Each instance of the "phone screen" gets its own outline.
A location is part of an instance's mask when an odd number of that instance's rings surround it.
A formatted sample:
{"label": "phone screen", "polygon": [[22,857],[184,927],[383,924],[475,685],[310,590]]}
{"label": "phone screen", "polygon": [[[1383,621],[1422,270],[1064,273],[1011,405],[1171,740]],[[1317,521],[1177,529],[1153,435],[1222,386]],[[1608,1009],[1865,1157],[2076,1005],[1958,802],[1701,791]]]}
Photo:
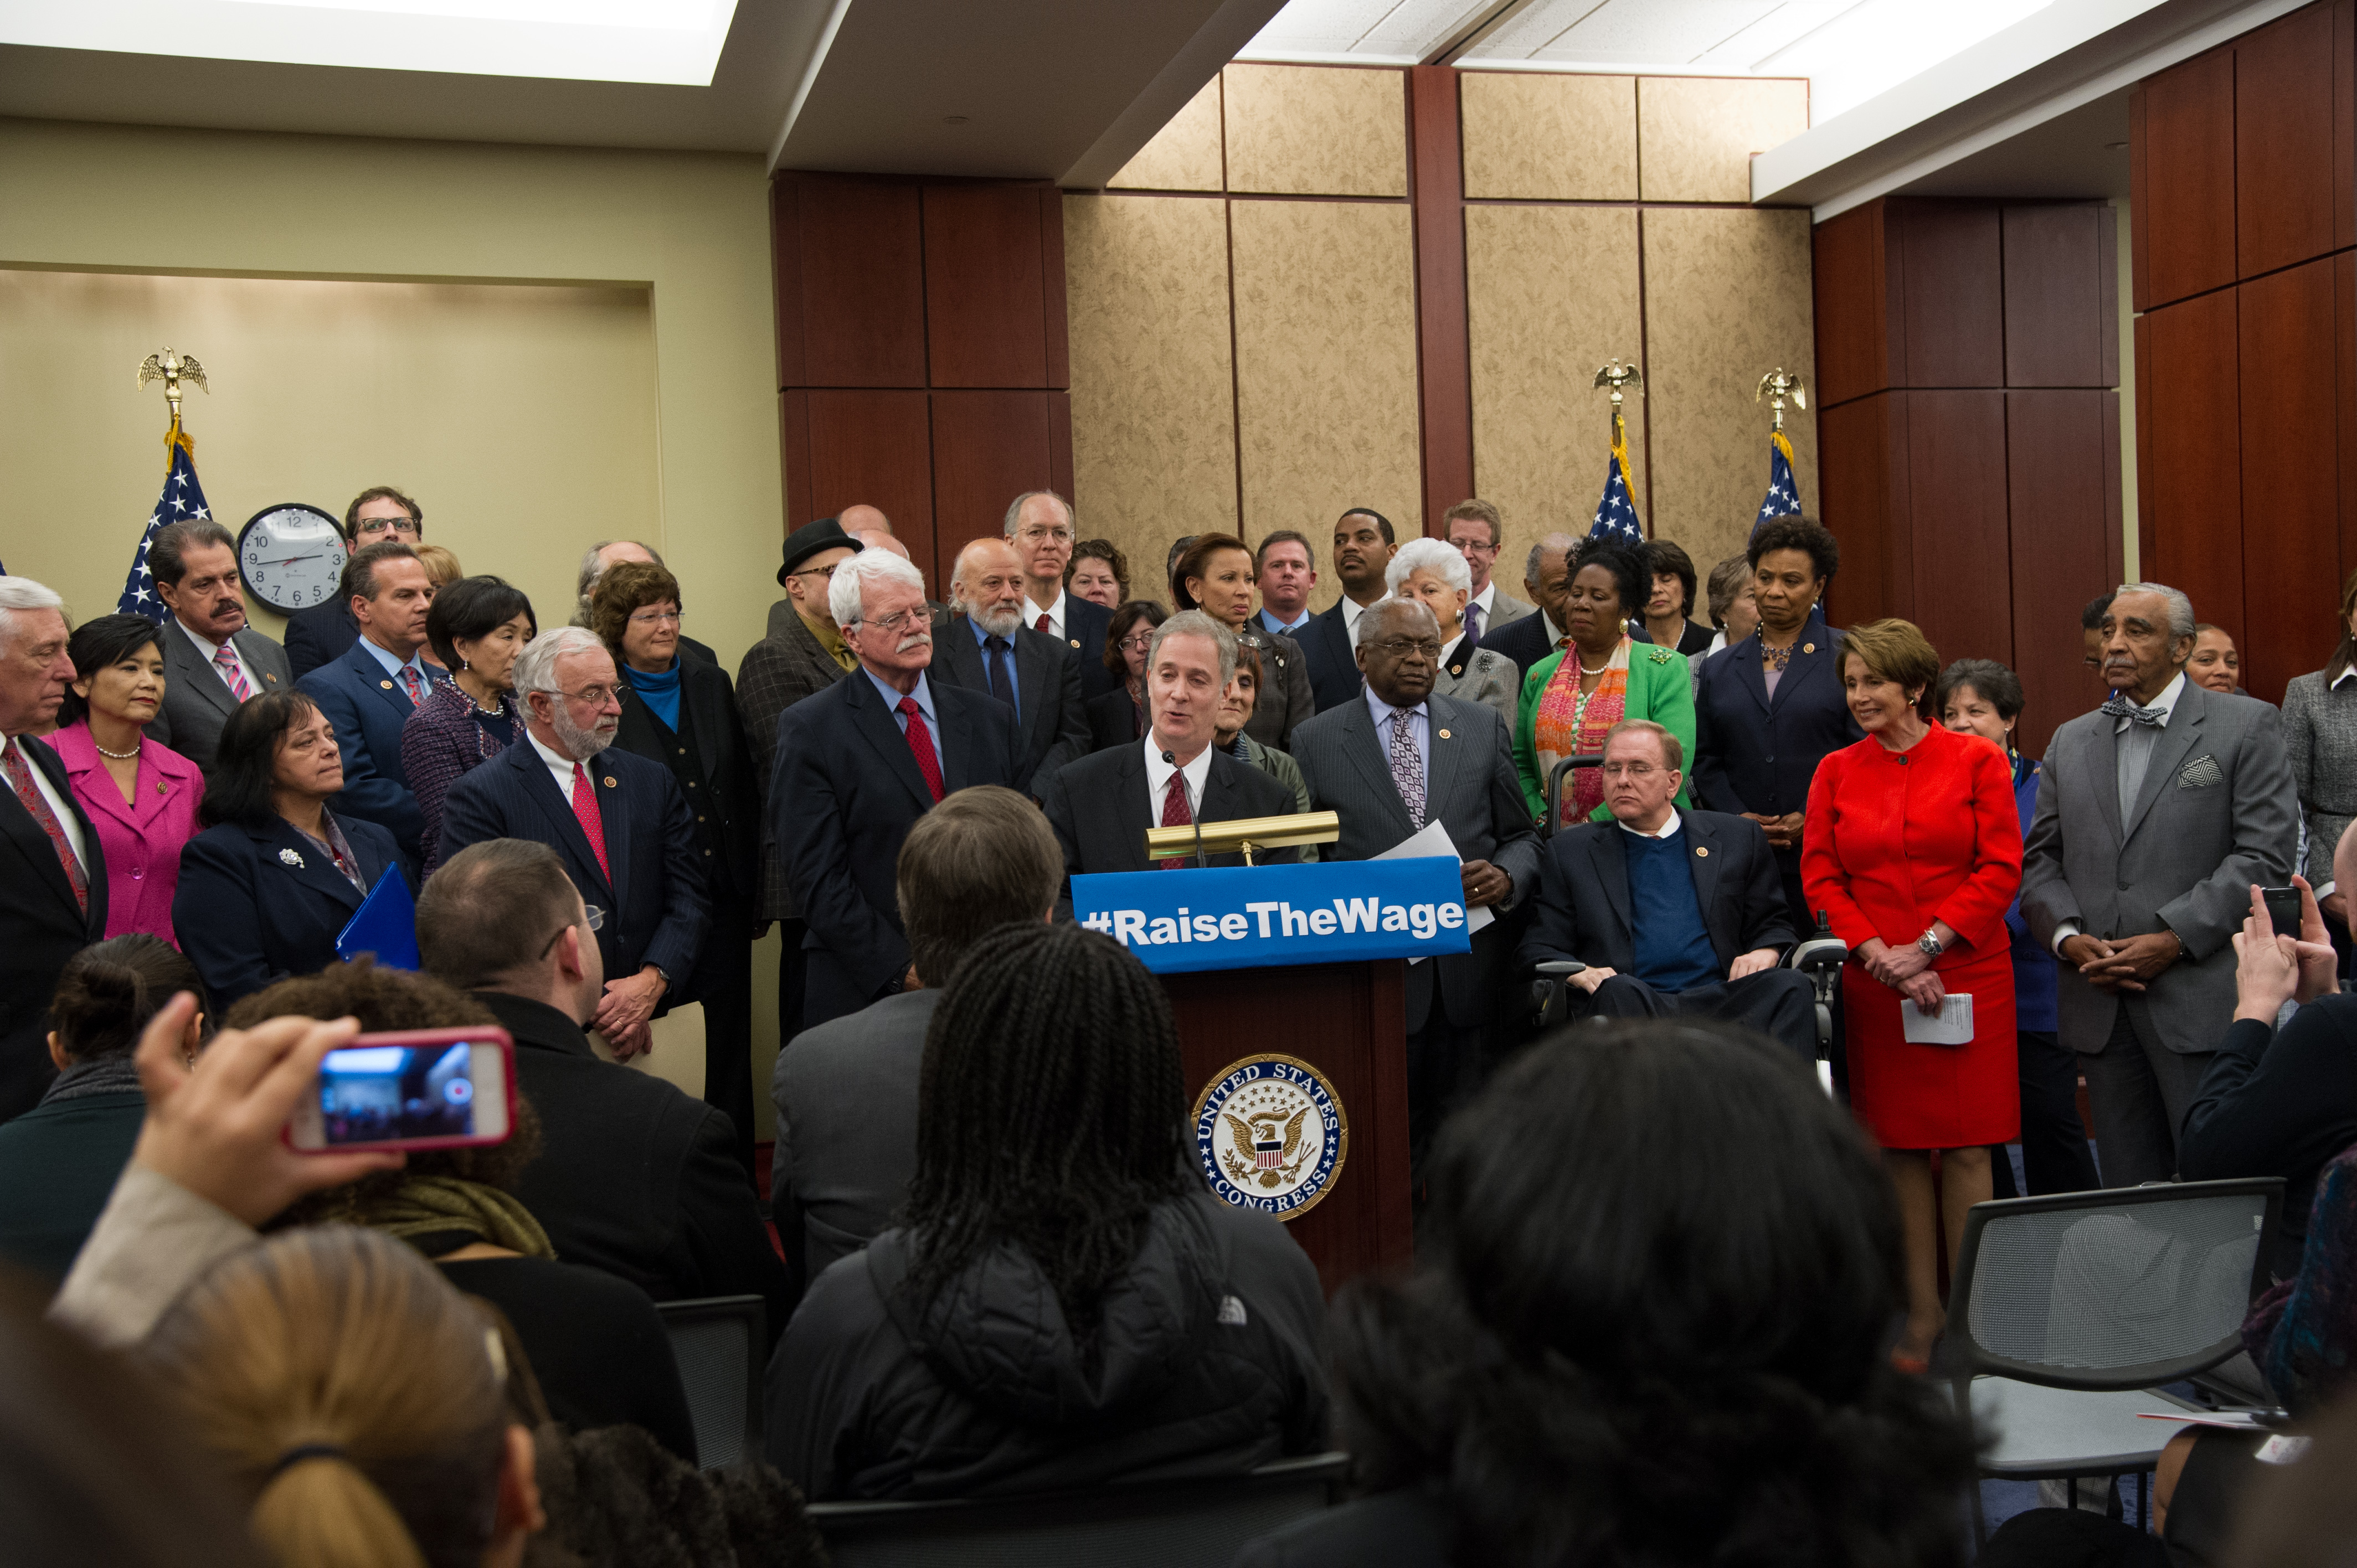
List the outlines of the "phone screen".
{"label": "phone screen", "polygon": [[2295,886],[2276,888],[2261,888],[2262,896],[2270,915],[2274,934],[2297,938],[2301,935],[2302,908],[2299,892]]}
{"label": "phone screen", "polygon": [[324,1146],[332,1147],[434,1138],[462,1138],[475,1136],[477,1090],[472,1072],[472,1047],[463,1041],[445,1045],[352,1047],[330,1051],[323,1060],[319,1080],[319,1108]]}

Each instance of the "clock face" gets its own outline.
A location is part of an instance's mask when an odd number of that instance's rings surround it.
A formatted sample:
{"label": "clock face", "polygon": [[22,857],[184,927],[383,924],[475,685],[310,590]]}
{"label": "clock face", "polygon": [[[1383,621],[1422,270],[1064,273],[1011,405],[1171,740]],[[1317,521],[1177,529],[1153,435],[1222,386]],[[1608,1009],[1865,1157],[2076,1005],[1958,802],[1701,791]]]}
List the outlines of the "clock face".
{"label": "clock face", "polygon": [[334,599],[348,553],[339,522],[330,513],[303,503],[285,503],[259,511],[241,531],[236,552],[242,583],[260,601],[283,614],[291,614]]}

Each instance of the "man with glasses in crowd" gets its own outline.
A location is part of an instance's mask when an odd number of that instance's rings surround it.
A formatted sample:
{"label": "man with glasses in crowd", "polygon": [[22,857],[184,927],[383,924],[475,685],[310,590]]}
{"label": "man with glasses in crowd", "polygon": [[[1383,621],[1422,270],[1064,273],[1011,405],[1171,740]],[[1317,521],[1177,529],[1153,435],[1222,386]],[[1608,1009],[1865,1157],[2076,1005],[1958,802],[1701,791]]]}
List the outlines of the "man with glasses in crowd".
{"label": "man with glasses in crowd", "polygon": [[1111,613],[1107,608],[1067,593],[1064,582],[1076,541],[1076,525],[1071,503],[1050,489],[1020,493],[1008,507],[1004,521],[1004,538],[1016,548],[1025,575],[1025,598],[1020,609],[1024,625],[1065,645],[1080,663],[1084,701],[1115,690],[1115,678],[1105,667],[1103,655]]}
{"label": "man with glasses in crowd", "polygon": [[[295,681],[339,657],[359,640],[362,631],[347,596],[338,595],[335,599],[296,613],[288,620],[284,646]],[[348,550],[356,553],[369,544],[393,542],[414,546],[422,541],[422,510],[414,500],[390,486],[376,486],[363,490],[348,507],[343,526]]]}
{"label": "man with glasses in crowd", "polygon": [[1507,594],[1491,575],[1502,543],[1502,515],[1495,505],[1479,498],[1470,498],[1453,505],[1442,515],[1446,541],[1465,557],[1471,582],[1469,600],[1463,615],[1463,628],[1468,649],[1478,648],[1489,631],[1533,614],[1536,607]]}
{"label": "man with glasses in crowd", "polygon": [[667,767],[614,746],[621,713],[616,666],[606,646],[587,629],[567,626],[540,634],[518,657],[512,679],[525,704],[526,739],[461,777],[446,796],[441,843],[446,862],[469,844],[503,838],[540,842],[554,849],[586,903],[608,911],[597,939],[606,979],[589,1023],[623,1060],[651,1048],[650,1024],[692,972],[711,918],[705,875],[686,797]]}

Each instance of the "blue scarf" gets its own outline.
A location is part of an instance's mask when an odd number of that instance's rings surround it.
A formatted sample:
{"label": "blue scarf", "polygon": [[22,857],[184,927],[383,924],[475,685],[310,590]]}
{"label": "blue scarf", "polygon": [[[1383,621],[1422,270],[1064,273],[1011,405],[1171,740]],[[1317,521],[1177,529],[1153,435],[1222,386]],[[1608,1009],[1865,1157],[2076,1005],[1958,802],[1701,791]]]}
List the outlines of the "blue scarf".
{"label": "blue scarf", "polygon": [[681,664],[675,655],[671,669],[660,673],[649,673],[625,664],[623,673],[651,712],[672,731],[678,731],[681,685]]}

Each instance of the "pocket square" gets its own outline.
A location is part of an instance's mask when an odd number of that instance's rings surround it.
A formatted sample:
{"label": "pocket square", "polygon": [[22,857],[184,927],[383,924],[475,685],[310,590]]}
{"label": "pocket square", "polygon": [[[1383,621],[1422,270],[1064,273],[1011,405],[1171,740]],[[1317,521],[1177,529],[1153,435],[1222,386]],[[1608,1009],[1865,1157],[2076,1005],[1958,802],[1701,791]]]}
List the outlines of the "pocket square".
{"label": "pocket square", "polygon": [[2180,789],[2193,789],[2212,787],[2223,782],[2222,771],[2212,754],[2204,754],[2187,762],[2179,772],[2178,782]]}

